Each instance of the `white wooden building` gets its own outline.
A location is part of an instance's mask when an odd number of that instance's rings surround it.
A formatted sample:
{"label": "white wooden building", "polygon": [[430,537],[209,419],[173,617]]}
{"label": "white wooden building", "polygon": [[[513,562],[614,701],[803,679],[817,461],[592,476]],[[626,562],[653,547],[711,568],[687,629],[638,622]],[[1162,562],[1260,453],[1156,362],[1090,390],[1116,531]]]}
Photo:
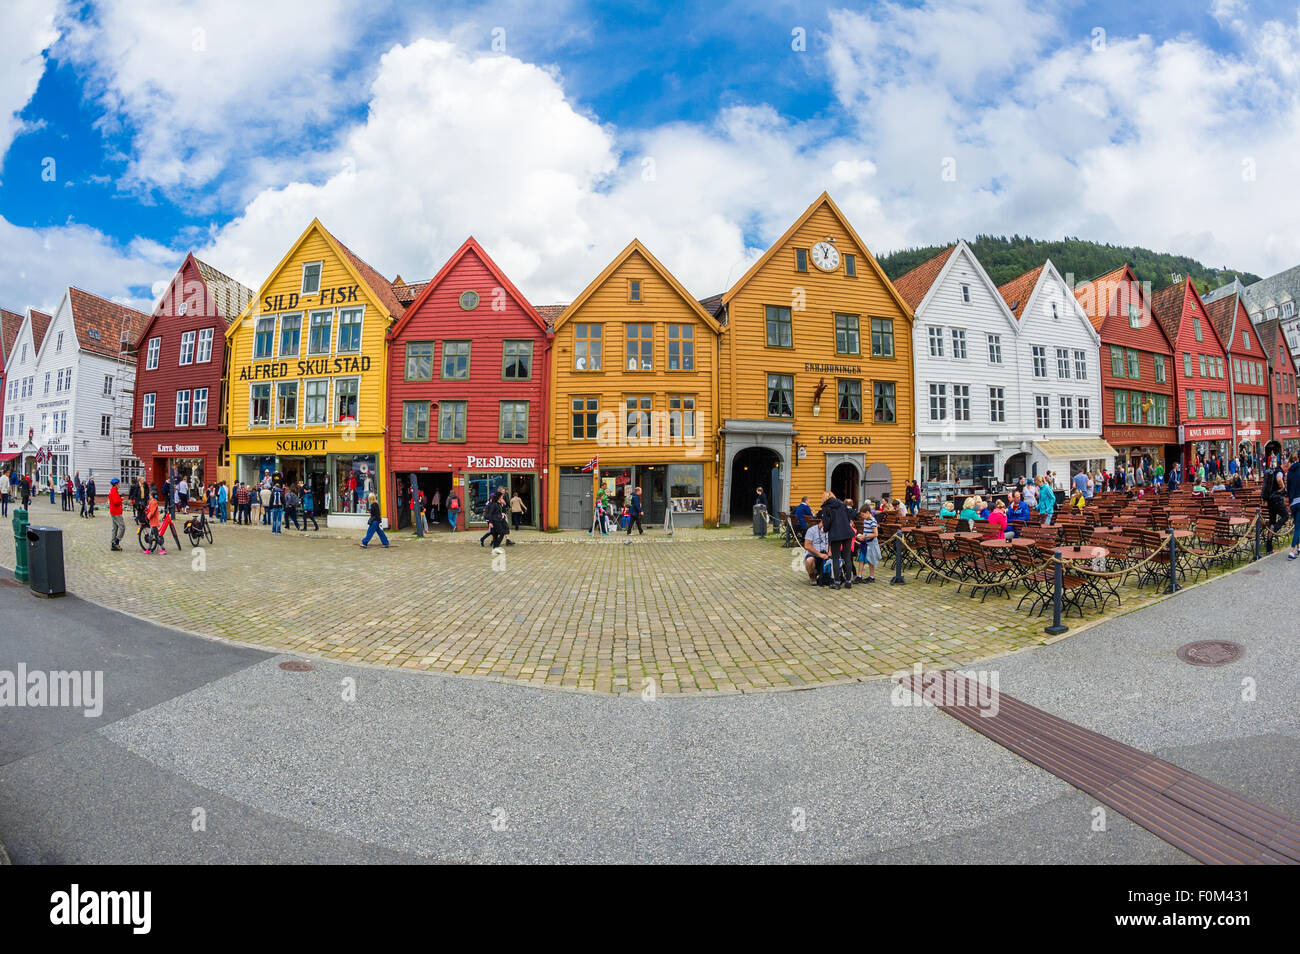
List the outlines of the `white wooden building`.
{"label": "white wooden building", "polygon": [[135,369],[134,345],[148,319],[143,313],[69,286],[51,318],[29,309],[15,343],[13,358],[7,363],[4,414],[4,441],[7,451],[17,453],[16,470],[36,477],[42,485],[51,471],[58,479],[79,474],[84,481],[95,476],[98,492],[107,493],[110,478],[130,478],[141,470],[131,448],[130,426]]}
{"label": "white wooden building", "polygon": [[913,345],[916,406],[915,472],[929,497],[945,496],[954,487],[980,486],[990,490],[1004,479],[1007,463],[1027,439],[1019,353],[1017,320],[968,245],[962,240],[901,277],[894,284],[914,310]]}

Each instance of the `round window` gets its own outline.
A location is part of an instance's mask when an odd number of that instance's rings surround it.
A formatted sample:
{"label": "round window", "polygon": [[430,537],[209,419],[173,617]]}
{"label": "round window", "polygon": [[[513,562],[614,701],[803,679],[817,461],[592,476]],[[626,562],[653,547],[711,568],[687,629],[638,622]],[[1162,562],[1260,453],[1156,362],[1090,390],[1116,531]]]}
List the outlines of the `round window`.
{"label": "round window", "polygon": [[473,310],[479,305],[480,299],[479,295],[476,291],[468,290],[461,293],[459,300],[460,307],[464,310]]}

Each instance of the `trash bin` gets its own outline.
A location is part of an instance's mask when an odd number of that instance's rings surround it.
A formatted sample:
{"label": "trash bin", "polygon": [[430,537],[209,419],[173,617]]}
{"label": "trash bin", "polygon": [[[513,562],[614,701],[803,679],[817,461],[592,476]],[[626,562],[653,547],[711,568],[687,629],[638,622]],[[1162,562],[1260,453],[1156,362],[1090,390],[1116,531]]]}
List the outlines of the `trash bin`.
{"label": "trash bin", "polygon": [[756,504],[753,509],[753,534],[760,537],[767,535],[767,508],[761,504]]}
{"label": "trash bin", "polygon": [[62,535],[62,530],[54,527],[28,525],[27,530],[28,563],[31,590],[38,595],[47,596],[63,595],[65,591],[65,580]]}

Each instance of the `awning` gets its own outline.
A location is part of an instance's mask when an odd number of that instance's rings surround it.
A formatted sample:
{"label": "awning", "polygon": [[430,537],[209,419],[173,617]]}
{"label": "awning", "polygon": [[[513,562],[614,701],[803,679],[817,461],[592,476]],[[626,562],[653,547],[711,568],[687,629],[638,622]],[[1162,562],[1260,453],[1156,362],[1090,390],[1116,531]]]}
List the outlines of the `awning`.
{"label": "awning", "polygon": [[0,464],[12,461],[19,457],[20,452],[15,452],[11,453],[0,453]]}
{"label": "awning", "polygon": [[1108,442],[1100,438],[1053,440],[1036,442],[1042,453],[1051,458],[1068,459],[1087,459],[1113,457],[1117,452]]}

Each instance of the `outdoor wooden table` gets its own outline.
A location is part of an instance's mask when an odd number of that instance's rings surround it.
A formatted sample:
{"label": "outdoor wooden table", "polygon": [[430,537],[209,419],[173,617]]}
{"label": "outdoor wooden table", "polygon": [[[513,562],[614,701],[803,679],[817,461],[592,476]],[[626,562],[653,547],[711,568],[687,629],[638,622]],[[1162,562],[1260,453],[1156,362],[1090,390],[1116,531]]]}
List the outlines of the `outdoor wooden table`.
{"label": "outdoor wooden table", "polygon": [[1164,531],[1161,531],[1161,535],[1167,538],[1171,533],[1177,541],[1190,538],[1193,536],[1193,532],[1189,530],[1168,530]]}
{"label": "outdoor wooden table", "polygon": [[1003,539],[989,539],[979,541],[982,548],[997,549],[1010,548],[1014,542]]}
{"label": "outdoor wooden table", "polygon": [[1230,517],[1229,522],[1230,526],[1245,526],[1250,522],[1250,518],[1242,516],[1240,517]]}
{"label": "outdoor wooden table", "polygon": [[[1081,589],[1080,604],[1084,598],[1091,598],[1098,610],[1103,612],[1107,601],[1110,597],[1119,598],[1114,583],[1108,578],[1084,574]],[[1109,551],[1104,547],[1092,545],[1058,547],[1054,551],[1064,563],[1077,563],[1099,561],[1104,565],[1105,558],[1109,555]]]}

